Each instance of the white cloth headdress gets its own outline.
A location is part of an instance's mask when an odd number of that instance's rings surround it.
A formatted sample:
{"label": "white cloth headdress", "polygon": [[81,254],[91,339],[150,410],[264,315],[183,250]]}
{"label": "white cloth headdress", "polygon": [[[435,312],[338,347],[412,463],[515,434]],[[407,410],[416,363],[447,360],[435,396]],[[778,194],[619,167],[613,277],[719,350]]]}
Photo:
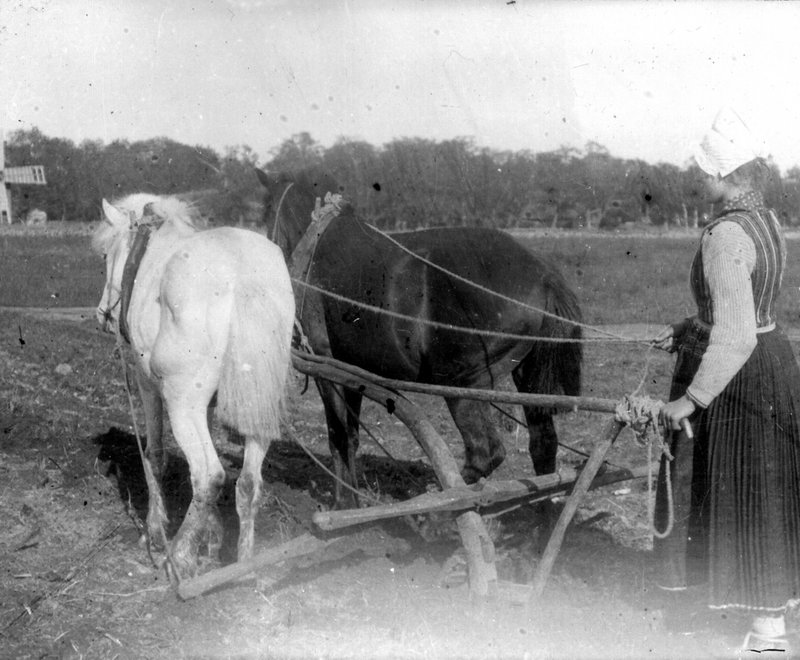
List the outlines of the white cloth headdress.
{"label": "white cloth headdress", "polygon": [[718,175],[724,177],[743,165],[758,157],[760,153],[759,145],[742,119],[733,109],[726,107],[719,112],[714,121],[712,127],[695,150],[694,157],[699,167],[705,172],[713,176]]}

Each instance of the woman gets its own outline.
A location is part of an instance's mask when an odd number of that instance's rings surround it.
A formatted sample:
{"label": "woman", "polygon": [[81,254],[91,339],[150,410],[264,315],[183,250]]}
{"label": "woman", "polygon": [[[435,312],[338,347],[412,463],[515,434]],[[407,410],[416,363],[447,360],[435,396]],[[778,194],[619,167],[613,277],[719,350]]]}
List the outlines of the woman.
{"label": "woman", "polygon": [[679,591],[692,585],[707,584],[707,603],[711,608],[748,613],[754,621],[745,641],[746,648],[779,646],[786,643],[784,614],[788,603],[800,595],[800,372],[789,342],[776,323],[776,304],[786,259],[785,241],[774,211],[765,206],[762,193],[769,173],[743,121],[732,110],[722,110],[695,155],[699,167],[708,175],[708,188],[715,204],[722,203],[722,210],[705,229],[689,275],[698,314],[664,329],[653,341],[658,347],[678,351],[669,402],[661,410],[661,420],[671,434],[672,461],[662,460],[656,507],[656,526],[663,531],[671,521],[672,532],[655,542],[662,588]]}

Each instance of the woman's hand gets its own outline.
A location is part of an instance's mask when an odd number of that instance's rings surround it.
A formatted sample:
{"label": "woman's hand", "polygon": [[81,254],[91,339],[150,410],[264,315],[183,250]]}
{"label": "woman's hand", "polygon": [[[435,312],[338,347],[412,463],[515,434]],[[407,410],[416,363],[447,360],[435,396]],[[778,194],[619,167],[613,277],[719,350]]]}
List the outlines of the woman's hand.
{"label": "woman's hand", "polygon": [[690,425],[688,419],[696,410],[696,406],[692,400],[684,394],[683,396],[664,405],[661,410],[659,416],[661,424],[668,430],[675,431],[683,429],[690,438],[693,437]]}
{"label": "woman's hand", "polygon": [[691,323],[690,319],[685,319],[681,321],[667,326],[655,337],[651,340],[651,344],[660,349],[665,350],[671,353],[677,350],[678,344],[682,336],[686,331]]}

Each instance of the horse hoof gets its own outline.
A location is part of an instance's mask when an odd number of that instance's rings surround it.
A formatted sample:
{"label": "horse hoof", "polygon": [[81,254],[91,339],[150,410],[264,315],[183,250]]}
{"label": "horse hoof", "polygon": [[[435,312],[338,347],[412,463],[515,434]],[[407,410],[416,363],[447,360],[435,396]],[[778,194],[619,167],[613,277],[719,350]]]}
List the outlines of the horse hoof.
{"label": "horse hoof", "polygon": [[360,499],[353,493],[348,493],[337,498],[335,498],[332,509],[336,511],[343,510],[356,509],[360,508]]}
{"label": "horse hoof", "polygon": [[461,475],[466,484],[470,485],[471,484],[477,483],[480,479],[484,478],[488,475],[474,467],[470,466],[464,466],[461,471]]}
{"label": "horse hoof", "polygon": [[197,566],[195,570],[195,575],[205,573],[215,569],[221,567],[222,563],[218,557],[206,556],[202,556],[198,558]]}
{"label": "horse hoof", "polygon": [[195,578],[198,574],[198,563],[196,559],[189,559],[185,557],[178,557],[174,553],[164,561],[170,581],[174,584],[186,579]]}

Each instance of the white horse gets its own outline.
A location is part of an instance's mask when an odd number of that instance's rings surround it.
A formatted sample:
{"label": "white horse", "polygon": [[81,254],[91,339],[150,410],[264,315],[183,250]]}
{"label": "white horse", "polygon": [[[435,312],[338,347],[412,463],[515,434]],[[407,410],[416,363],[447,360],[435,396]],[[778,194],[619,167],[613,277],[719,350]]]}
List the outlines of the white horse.
{"label": "white horse", "polygon": [[[236,507],[240,522],[238,559],[252,556],[255,518],[262,485],[261,466],[271,440],[278,437],[286,390],[295,307],[290,279],[282,252],[276,245],[254,232],[230,227],[199,231],[193,226],[188,206],[174,198],[135,194],[111,204],[103,200],[104,220],[93,235],[93,248],[106,259],[106,285],[96,314],[105,331],[121,333],[130,342],[136,366],[136,380],[144,404],[147,438],[146,456],[159,485],[167,459],[162,440],[164,404],[176,439],[189,464],[193,494],[191,503],[168,553],[179,575],[196,574],[199,545],[206,540],[210,556],[216,556],[222,541],[222,528],[216,503],[225,475],[208,430],[214,395],[220,424],[244,437],[243,468],[236,484]],[[152,539],[163,539],[164,512],[160,492],[151,493],[147,524]]]}

